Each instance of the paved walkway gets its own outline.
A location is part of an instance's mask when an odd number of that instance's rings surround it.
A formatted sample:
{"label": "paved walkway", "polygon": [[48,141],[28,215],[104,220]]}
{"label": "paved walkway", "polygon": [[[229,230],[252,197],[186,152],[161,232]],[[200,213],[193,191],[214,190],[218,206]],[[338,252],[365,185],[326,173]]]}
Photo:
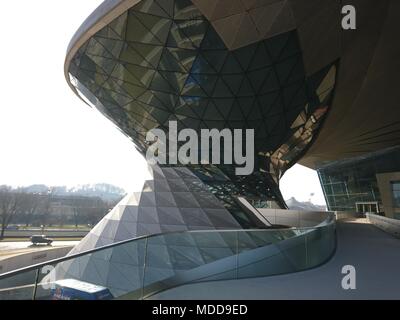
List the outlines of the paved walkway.
{"label": "paved walkway", "polygon": [[[294,299],[400,299],[400,240],[385,233],[362,219],[338,222],[337,226],[338,244],[336,253],[332,259],[324,265],[312,270],[284,275],[259,278],[211,282],[188,285],[174,288],[151,297],[151,299]],[[353,265],[356,269],[356,290],[342,290],[341,283],[343,276],[340,271],[344,265]]]}

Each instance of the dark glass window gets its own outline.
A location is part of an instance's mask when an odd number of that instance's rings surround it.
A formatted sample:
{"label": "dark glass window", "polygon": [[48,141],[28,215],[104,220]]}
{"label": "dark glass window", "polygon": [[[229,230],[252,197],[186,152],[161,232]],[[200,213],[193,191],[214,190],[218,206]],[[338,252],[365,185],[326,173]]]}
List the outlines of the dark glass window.
{"label": "dark glass window", "polygon": [[395,181],[397,182],[391,182],[392,190],[393,199],[393,203],[394,207],[399,208],[400,208],[400,181]]}

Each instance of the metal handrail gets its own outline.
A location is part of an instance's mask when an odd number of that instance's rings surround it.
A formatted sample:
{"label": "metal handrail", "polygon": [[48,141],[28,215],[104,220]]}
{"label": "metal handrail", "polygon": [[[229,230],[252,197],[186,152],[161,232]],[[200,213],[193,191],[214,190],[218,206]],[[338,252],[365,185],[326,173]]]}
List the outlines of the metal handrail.
{"label": "metal handrail", "polygon": [[[142,239],[165,235],[187,233],[200,233],[205,231],[210,232],[264,232],[266,231],[271,232],[275,232],[281,230],[310,230],[323,227],[323,225],[318,225],[314,227],[292,227],[277,229],[268,228],[250,229],[223,229],[201,230],[188,230],[167,232],[141,236],[113,243],[108,245],[103,246],[63,257],[54,259],[44,262],[36,264],[0,274],[0,280],[22,273],[30,271],[35,270],[42,267],[47,265],[54,264],[66,261],[76,258],[99,251],[103,250]],[[327,218],[323,222],[328,222],[333,218],[329,214]]]}

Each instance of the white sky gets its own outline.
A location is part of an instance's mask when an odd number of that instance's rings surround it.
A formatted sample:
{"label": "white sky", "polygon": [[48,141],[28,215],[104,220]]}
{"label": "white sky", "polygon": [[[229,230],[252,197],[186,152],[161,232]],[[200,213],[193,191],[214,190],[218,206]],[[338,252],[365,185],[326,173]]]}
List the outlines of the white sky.
{"label": "white sky", "polygon": [[[1,92],[0,111],[0,184],[25,185],[40,183],[51,185],[71,185],[101,182],[105,182],[121,186],[128,191],[133,188],[144,178],[146,163],[134,148],[132,143],[98,112],[87,106],[72,93],[64,78],[63,69],[66,47],[73,34],[88,15],[100,4],[102,0],[22,0],[18,1],[0,1],[0,26],[2,43],[0,53],[0,88]],[[285,200],[293,196],[302,201],[310,200],[310,193],[315,193],[311,201],[320,204],[325,203],[316,173],[309,169],[296,165],[286,173],[281,182],[281,187]]]}

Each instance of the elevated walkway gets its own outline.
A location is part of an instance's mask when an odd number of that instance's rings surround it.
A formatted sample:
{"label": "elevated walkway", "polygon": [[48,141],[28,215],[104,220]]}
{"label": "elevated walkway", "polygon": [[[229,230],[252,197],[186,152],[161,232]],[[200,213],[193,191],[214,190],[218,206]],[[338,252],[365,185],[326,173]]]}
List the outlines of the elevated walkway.
{"label": "elevated walkway", "polygon": [[[314,269],[295,273],[273,276],[234,280],[206,282],[181,286],[162,292],[151,297],[151,299],[281,299],[400,299],[400,240],[367,223],[367,219],[346,219],[337,222],[337,247],[335,255],[326,264]],[[343,276],[341,272],[343,265],[353,265],[356,270],[356,290],[345,290],[340,286]]]}
{"label": "elevated walkway", "polygon": [[277,222],[285,222],[285,229],[246,229],[196,230],[158,234],[130,239],[90,250],[72,254],[62,258],[24,268],[0,275],[0,299],[50,299],[59,291],[55,290],[63,280],[76,280],[83,285],[97,286],[109,290],[113,298],[122,299],[142,299],[172,288],[190,283],[215,280],[244,279],[251,277],[262,277],[306,270],[321,265],[330,259],[336,247],[335,218],[334,212],[301,212],[277,209],[260,213]]}

